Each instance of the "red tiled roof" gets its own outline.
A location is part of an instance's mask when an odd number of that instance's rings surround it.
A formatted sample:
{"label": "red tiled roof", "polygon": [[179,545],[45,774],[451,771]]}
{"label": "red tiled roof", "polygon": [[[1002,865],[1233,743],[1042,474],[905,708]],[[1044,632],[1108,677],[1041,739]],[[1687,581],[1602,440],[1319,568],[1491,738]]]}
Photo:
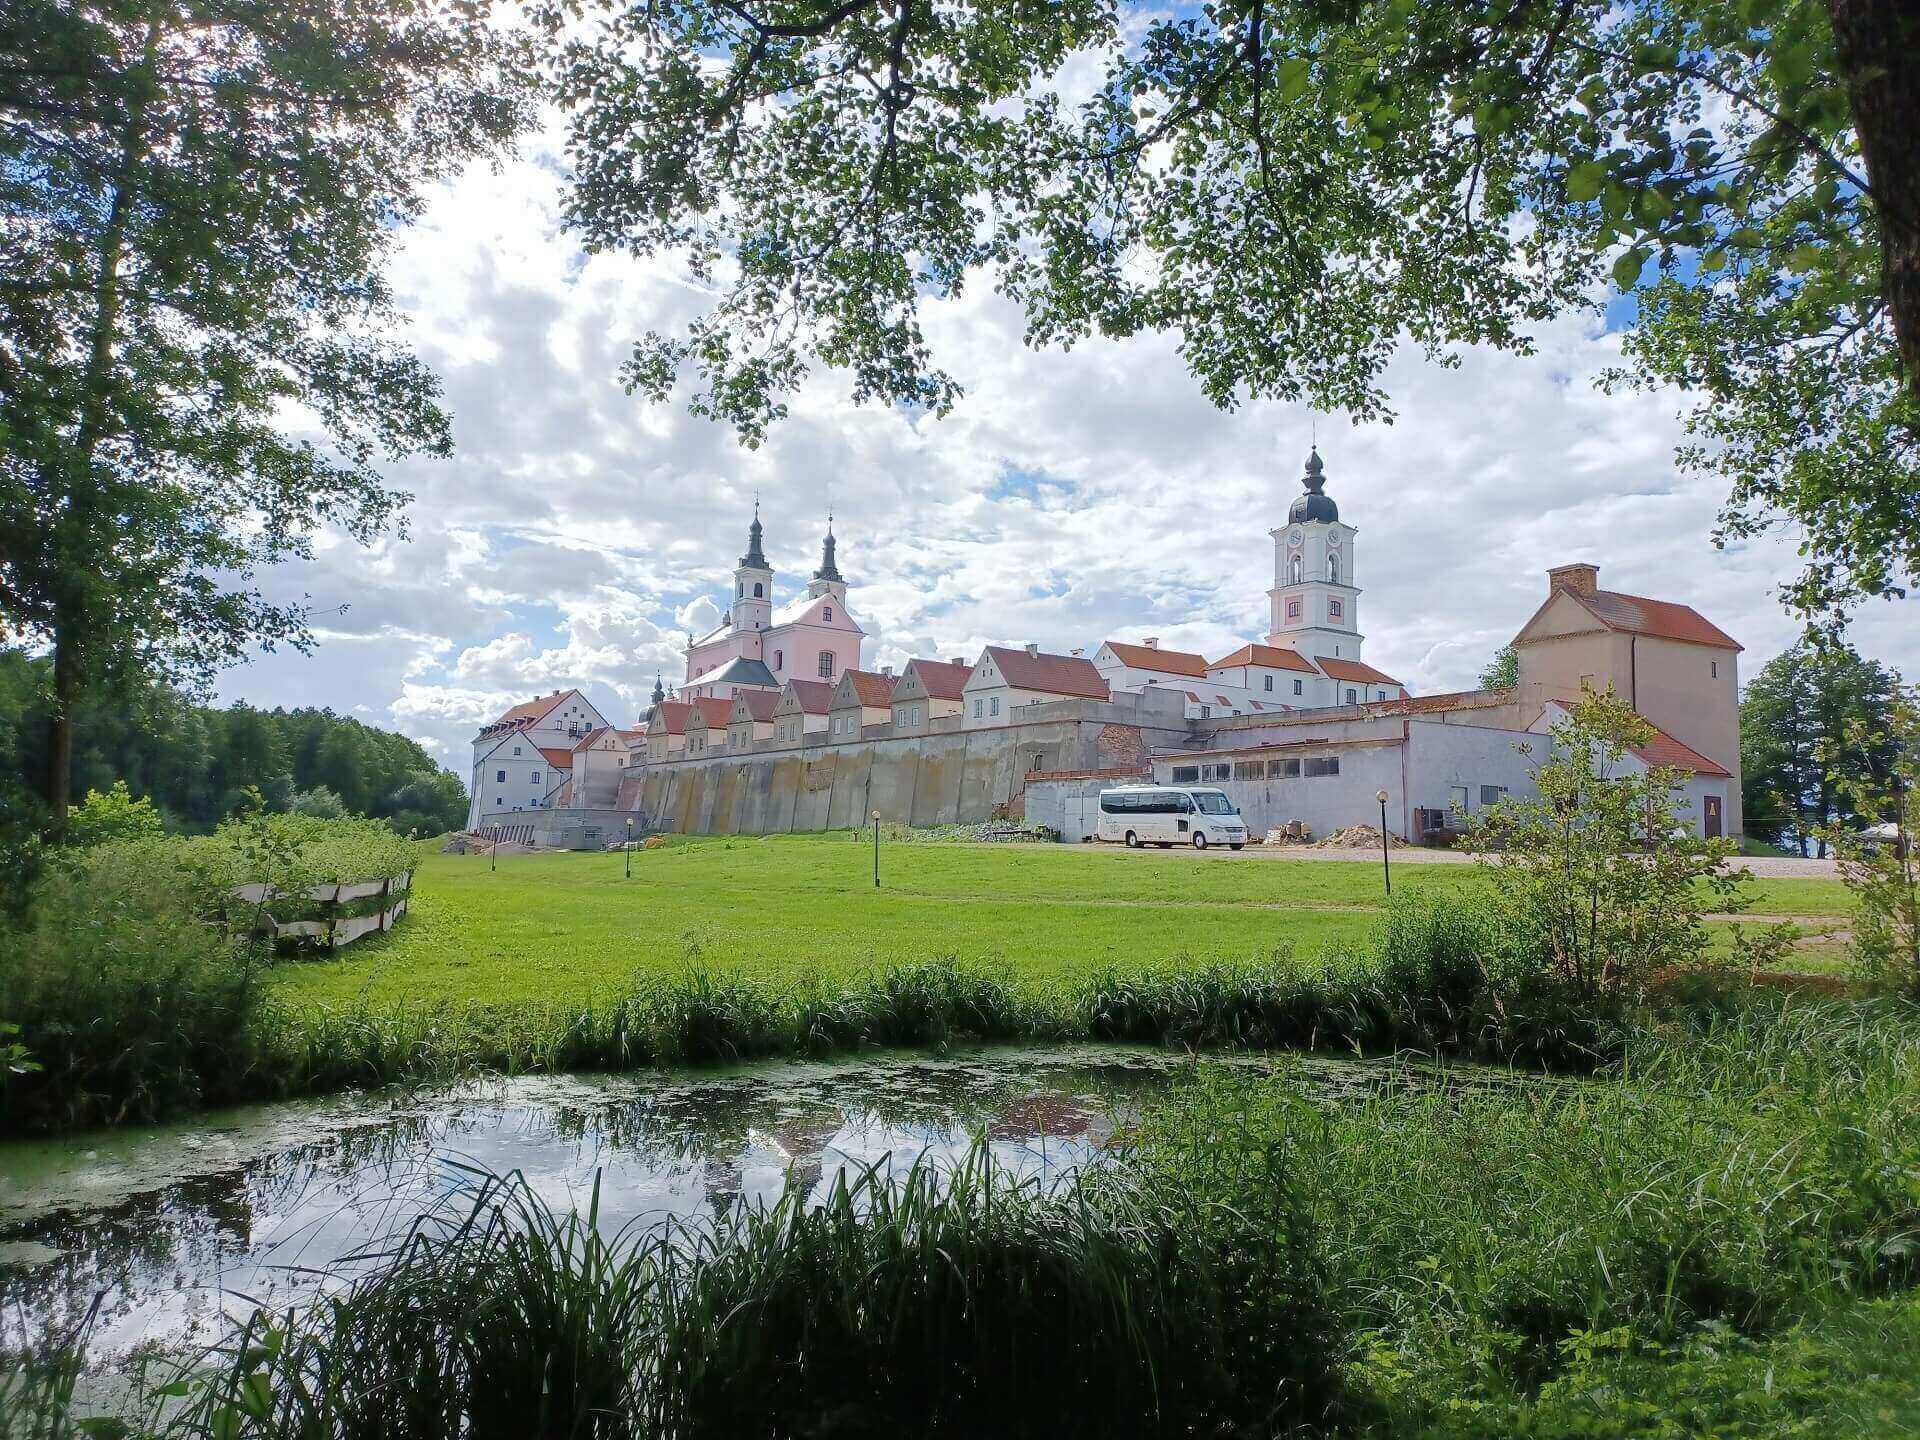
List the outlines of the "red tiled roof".
{"label": "red tiled roof", "polygon": [[1073,696],[1103,700],[1110,698],[1108,686],[1090,661],[1084,658],[1010,648],[989,646],[987,651],[1001,675],[1011,687],[1047,694]]}
{"label": "red tiled roof", "polygon": [[843,673],[842,683],[851,682],[861,707],[886,708],[891,704],[892,692],[897,682],[895,677],[861,670],[849,670]]}
{"label": "red tiled roof", "polygon": [[572,695],[578,694],[577,690],[569,690],[531,700],[512,707],[495,721],[483,727],[481,733],[485,734],[505,729],[526,728],[535,724],[559,706],[562,701]]}
{"label": "red tiled roof", "polygon": [[829,711],[835,686],[826,682],[801,679],[792,679],[787,682],[786,693],[791,693],[799,703],[801,711],[808,714],[824,714]]}
{"label": "red tiled roof", "polygon": [[1730,772],[1716,762],[1694,750],[1678,739],[1655,726],[1653,738],[1644,746],[1633,747],[1633,754],[1650,766],[1663,766],[1715,778],[1731,778]]}
{"label": "red tiled roof", "polygon": [[1337,680],[1400,686],[1402,682],[1362,662],[1340,658],[1321,656],[1317,662],[1321,670],[1329,677]]}
{"label": "red tiled roof", "polygon": [[617,732],[619,736],[630,744],[636,741],[643,739],[646,733],[646,728],[644,722],[638,727],[630,729],[622,729]]}
{"label": "red tiled roof", "polygon": [[1137,644],[1109,640],[1105,645],[1124,665],[1132,668],[1204,679],[1207,675],[1207,665],[1202,655]]}
{"label": "red tiled roof", "polygon": [[589,748],[593,743],[604,735],[609,727],[592,727],[587,730],[571,749],[576,752]]}
{"label": "red tiled roof", "polygon": [[766,690],[744,690],[737,692],[733,704],[745,706],[752,719],[757,722],[770,722],[780,701],[780,693]]}
{"label": "red tiled roof", "polygon": [[1254,643],[1245,646],[1220,660],[1213,662],[1208,669],[1219,669],[1252,666],[1300,671],[1309,674],[1317,673],[1312,663],[1291,647],[1278,647]]}
{"label": "red tiled roof", "polygon": [[691,703],[674,700],[657,702],[650,714],[647,727],[648,733],[654,733],[656,721],[662,733],[670,735],[684,734],[687,722],[692,712]]}
{"label": "red tiled roof", "polygon": [[557,769],[571,769],[573,749],[566,747],[543,747],[537,747],[549,765]]}
{"label": "red tiled roof", "polygon": [[959,700],[973,667],[965,663],[953,663],[939,660],[913,659],[906,668],[918,675],[922,686],[929,697],[946,700]]}
{"label": "red tiled roof", "polygon": [[729,720],[733,704],[733,700],[716,697],[697,697],[692,703],[704,718],[708,728],[724,728]]}
{"label": "red tiled roof", "polygon": [[[1688,605],[1598,589],[1590,594],[1564,587],[1555,590],[1546,603],[1561,594],[1570,595],[1608,629],[1738,651],[1745,648]],[[1531,625],[1540,612],[1526,622]]]}

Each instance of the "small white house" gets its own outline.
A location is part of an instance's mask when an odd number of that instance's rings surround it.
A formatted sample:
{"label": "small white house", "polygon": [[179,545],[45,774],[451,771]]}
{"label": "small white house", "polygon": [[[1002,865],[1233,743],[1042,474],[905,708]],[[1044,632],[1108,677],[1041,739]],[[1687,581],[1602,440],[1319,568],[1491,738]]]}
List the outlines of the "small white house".
{"label": "small white house", "polygon": [[[1679,784],[1675,802],[1681,821],[1696,835],[1712,839],[1726,836],[1734,779],[1727,769],[1655,725],[1653,736],[1645,745],[1632,748],[1620,762],[1643,773],[1655,767],[1666,767],[1679,772]],[[1569,716],[1569,708],[1560,702],[1550,701],[1530,728],[1533,733],[1545,735]]]}
{"label": "small white house", "polygon": [[572,775],[574,746],[587,733],[610,723],[578,689],[554,692],[514,707],[480,730],[474,741],[469,778],[469,829],[480,830],[483,817],[539,808]]}
{"label": "small white house", "polygon": [[963,727],[969,729],[1009,725],[1014,708],[1039,702],[1078,699],[1108,700],[1111,692],[1093,664],[1084,657],[1044,653],[1034,644],[1019,648],[988,646],[975,663],[964,689]]}

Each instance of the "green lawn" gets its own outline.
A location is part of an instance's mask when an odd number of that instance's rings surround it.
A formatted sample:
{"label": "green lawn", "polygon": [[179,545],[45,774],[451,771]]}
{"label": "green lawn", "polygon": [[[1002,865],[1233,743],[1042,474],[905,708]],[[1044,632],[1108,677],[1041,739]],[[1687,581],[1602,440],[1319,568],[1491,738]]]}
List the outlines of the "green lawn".
{"label": "green lawn", "polygon": [[[1248,958],[1286,945],[1305,955],[1365,943],[1383,902],[1379,867],[1371,862],[1200,861],[1183,854],[1143,855],[1083,847],[891,844],[883,851],[883,889],[872,887],[872,848],[842,835],[701,839],[634,854],[634,879],[624,880],[618,854],[567,854],[503,857],[495,873],[484,857],[426,854],[416,875],[413,910],[392,934],[361,941],[338,958],[282,967],[276,980],[285,999],[392,1006],[420,1001],[585,1002],[615,994],[637,973],[675,973],[694,961],[772,978],[843,977],[880,963],[949,956],[1007,966],[1034,983],[1075,979],[1109,962],[1162,963]],[[1816,916],[1842,913],[1845,896],[1835,881],[1773,880],[1756,883],[1756,912]],[[1395,870],[1395,889],[1408,894],[1458,891],[1479,883],[1473,867],[1408,864]]]}

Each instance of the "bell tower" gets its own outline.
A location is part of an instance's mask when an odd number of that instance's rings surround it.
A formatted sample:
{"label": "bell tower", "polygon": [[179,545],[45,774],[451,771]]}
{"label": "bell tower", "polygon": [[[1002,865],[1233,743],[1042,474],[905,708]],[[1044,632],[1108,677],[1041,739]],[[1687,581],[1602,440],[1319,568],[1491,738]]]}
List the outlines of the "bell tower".
{"label": "bell tower", "polygon": [[1293,500],[1285,525],[1270,532],[1274,541],[1275,585],[1269,592],[1272,622],[1267,644],[1292,648],[1306,656],[1360,660],[1363,637],[1358,631],[1354,528],[1341,522],[1335,501],[1325,493],[1324,463],[1315,448],[1310,452],[1302,482],[1306,493]]}
{"label": "bell tower", "polygon": [[731,628],[744,642],[739,653],[748,658],[760,658],[760,635],[772,621],[772,568],[765,559],[762,548],[763,531],[756,499],[747,552],[741,556],[735,572],[736,592],[731,613]]}

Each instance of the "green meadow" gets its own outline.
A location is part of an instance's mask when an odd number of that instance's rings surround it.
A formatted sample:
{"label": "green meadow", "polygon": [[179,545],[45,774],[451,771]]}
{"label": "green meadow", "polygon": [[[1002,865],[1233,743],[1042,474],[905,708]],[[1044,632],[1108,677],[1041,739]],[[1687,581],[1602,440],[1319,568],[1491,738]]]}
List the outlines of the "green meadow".
{"label": "green meadow", "polygon": [[[1075,982],[1109,966],[1171,968],[1290,954],[1314,956],[1361,948],[1374,932],[1386,900],[1379,862],[1193,857],[1182,852],[1137,854],[1101,847],[882,842],[880,887],[874,887],[872,843],[844,832],[827,835],[690,839],[633,854],[630,880],[619,854],[576,853],[503,856],[495,870],[484,856],[422,855],[412,910],[396,929],[329,958],[277,967],[275,989],[284,1001],[387,1008],[425,1003],[592,1003],[620,993],[637,978],[676,976],[693,967],[771,982],[851,979],[886,966],[946,957],[1002,969],[1010,980],[1041,990]],[[1847,898],[1836,880],[1770,879],[1749,884],[1749,913],[1796,916],[1810,933],[1839,924]],[[1393,870],[1397,894],[1458,895],[1486,882],[1473,866],[1403,864]],[[1715,924],[1716,949],[1725,947],[1730,927]]]}

